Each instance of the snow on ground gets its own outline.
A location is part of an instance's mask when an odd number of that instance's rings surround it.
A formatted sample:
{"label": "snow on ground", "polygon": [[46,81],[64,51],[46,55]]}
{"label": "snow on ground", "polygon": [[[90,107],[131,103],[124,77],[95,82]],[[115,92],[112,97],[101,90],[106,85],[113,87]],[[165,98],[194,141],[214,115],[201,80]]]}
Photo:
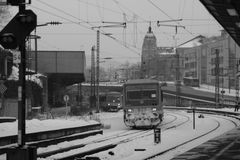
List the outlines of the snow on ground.
{"label": "snow on ground", "polygon": [[[165,150],[190,139],[207,132],[208,131],[217,126],[216,120],[210,116],[205,116],[205,118],[196,118],[196,128],[194,131],[192,120],[185,125],[180,127],[173,130],[169,130],[162,132],[161,139],[161,143],[157,144],[154,143],[154,135],[143,138],[138,139],[138,140],[131,143],[122,144],[110,150],[115,154],[113,155],[108,154],[109,151],[102,152],[95,155],[101,158],[99,159],[110,160],[112,159],[117,160],[137,160],[146,158],[161,151]],[[220,118],[216,118],[223,126],[214,133],[206,137],[204,137],[197,141],[182,148],[176,152],[173,152],[170,154],[165,155],[165,158],[161,158],[166,160],[172,158],[177,155],[182,153],[200,144],[225,132],[234,128],[235,126],[228,121],[224,120]],[[147,149],[144,151],[135,151],[135,149]],[[191,117],[191,113],[187,114]]]}
{"label": "snow on ground", "polygon": [[[97,122],[92,120],[85,120],[79,118],[81,117],[75,117],[69,118],[69,117],[66,119],[54,119],[42,120],[34,119],[30,120],[26,120],[26,133],[31,133],[43,131],[59,129],[74,127],[78,127],[87,125],[91,124],[95,124],[99,122]],[[12,135],[16,135],[17,133],[18,122],[16,121],[14,122],[4,123],[0,123],[0,137],[8,136]]]}
{"label": "snow on ground", "polygon": [[[194,137],[203,133],[209,130],[217,125],[216,120],[219,120],[224,127],[222,127],[216,132],[193,143],[181,148],[181,150],[176,151],[166,155],[164,159],[170,159],[177,155],[186,151],[193,147],[194,147],[229,130],[235,127],[230,122],[220,118],[206,115],[205,114],[205,118],[198,118],[196,113],[196,130],[193,129],[193,123],[192,118],[191,121],[183,126],[176,128],[172,130],[162,131],[161,138],[161,143],[155,145],[153,135],[139,139],[130,143],[121,144],[111,150],[115,155],[111,155],[106,151],[95,155],[98,156],[102,159],[107,160],[116,160],[120,159],[127,160],[137,160],[142,159],[160,151],[171,147],[184,141]],[[58,145],[51,146],[47,148],[39,148],[38,153],[54,150],[57,148],[65,147],[69,145],[87,143],[99,138],[116,134],[125,130],[130,130],[123,124],[123,113],[124,112],[120,111],[116,113],[108,112],[103,112],[96,116],[102,121],[100,122],[111,125],[111,129],[105,129],[103,135],[92,136],[90,137],[71,142],[64,142]],[[35,119],[31,120],[27,120],[26,124],[28,133],[46,130],[80,126],[97,123],[96,121],[90,120],[86,118],[80,117],[68,117],[67,119],[63,118],[64,119],[38,120]],[[0,136],[11,135],[16,134],[17,130],[17,122],[13,122],[9,123],[0,123]],[[172,117],[168,115],[167,110],[163,121],[169,121]],[[188,115],[191,119],[193,113],[188,113],[181,111],[176,112]],[[0,160],[6,160],[6,156],[0,156]],[[96,147],[96,144],[92,144],[92,145],[85,149],[89,149],[92,147]],[[135,151],[135,149],[146,149],[146,151]],[[225,111],[232,111],[234,110],[226,108]],[[153,133],[153,129],[151,132]]]}
{"label": "snow on ground", "polygon": [[[203,85],[200,85],[200,87],[192,87],[197,90],[206,91],[210,92],[215,93],[215,87],[213,86],[205,85],[201,84]],[[225,91],[224,95],[235,96],[236,96],[236,90],[232,89],[220,88],[220,91],[224,90]]]}

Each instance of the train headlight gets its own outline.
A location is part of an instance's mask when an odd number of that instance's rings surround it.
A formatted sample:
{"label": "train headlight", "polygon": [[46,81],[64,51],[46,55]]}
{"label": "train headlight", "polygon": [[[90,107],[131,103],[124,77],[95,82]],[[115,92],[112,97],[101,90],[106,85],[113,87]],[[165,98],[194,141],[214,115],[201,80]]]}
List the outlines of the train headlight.
{"label": "train headlight", "polygon": [[152,111],[156,111],[157,109],[156,108],[152,108]]}
{"label": "train headlight", "polygon": [[126,111],[131,112],[132,112],[132,109],[129,109]]}

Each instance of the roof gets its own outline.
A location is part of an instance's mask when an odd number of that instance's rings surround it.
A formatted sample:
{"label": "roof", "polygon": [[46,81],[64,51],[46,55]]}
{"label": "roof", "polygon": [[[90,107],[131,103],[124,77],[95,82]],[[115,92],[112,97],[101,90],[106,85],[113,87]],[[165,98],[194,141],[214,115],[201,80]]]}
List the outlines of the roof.
{"label": "roof", "polygon": [[206,8],[209,12],[222,26],[229,34],[235,41],[240,47],[240,1],[238,0],[200,0],[200,1]]}

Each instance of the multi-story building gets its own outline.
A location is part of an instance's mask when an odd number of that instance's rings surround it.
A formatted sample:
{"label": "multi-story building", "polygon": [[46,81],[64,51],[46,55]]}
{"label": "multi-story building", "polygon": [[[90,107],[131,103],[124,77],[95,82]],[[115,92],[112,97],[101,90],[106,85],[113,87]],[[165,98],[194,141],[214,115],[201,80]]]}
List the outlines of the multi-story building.
{"label": "multi-story building", "polygon": [[[206,84],[215,86],[218,81],[220,88],[235,88],[238,81],[236,81],[237,63],[240,57],[240,48],[230,36],[224,31],[222,31],[220,36],[214,37],[206,38],[202,36],[198,36],[186,42],[179,46],[175,51],[170,47],[157,47],[156,42],[156,38],[153,33],[150,26],[149,29],[144,39],[142,50],[142,56],[141,69],[142,77],[155,78],[160,80],[175,81],[177,74],[181,81],[185,77],[189,77],[198,78],[201,84]],[[218,59],[215,52],[219,53],[219,57]],[[218,70],[216,73],[216,68]]]}
{"label": "multi-story building", "polygon": [[175,81],[176,73],[176,54],[174,52],[173,48],[169,48],[169,46],[167,51],[165,48],[166,47],[158,47],[158,54],[156,58],[158,62],[156,68],[157,66],[158,70],[157,75],[156,75],[159,80],[164,81]]}
{"label": "multi-story building", "polygon": [[[221,36],[208,39],[204,42],[205,46],[205,48],[207,51],[207,78],[207,84],[211,84],[212,85],[216,83],[216,78],[218,75],[219,79],[219,85],[220,87],[229,88],[235,88],[236,82],[236,69],[237,61],[239,58],[240,53],[240,49],[239,47],[231,37],[224,31],[223,30]],[[216,73],[217,62],[219,64],[218,71],[218,73]]]}
{"label": "multi-story building", "polygon": [[[207,84],[215,86],[217,82],[219,82],[219,87],[224,88],[235,88],[236,82],[236,62],[239,57],[240,53],[240,49],[232,38],[224,31],[222,31],[221,35],[217,37],[203,38],[205,37],[198,37],[200,43],[195,46],[184,47],[184,45],[181,45],[179,50],[180,54],[180,57],[183,57],[184,68],[183,75],[187,77],[191,77],[198,78],[201,84]],[[218,81],[215,78],[218,77]],[[218,70],[216,73],[216,68]]]}
{"label": "multi-story building", "polygon": [[204,59],[204,58],[201,53],[201,48],[202,42],[205,37],[204,37],[200,35],[182,44],[177,48],[177,52],[179,55],[179,61],[180,79],[183,79],[183,77],[188,77],[199,78],[202,76],[200,71],[203,69],[201,68],[205,66],[203,65],[201,65],[200,61]]}

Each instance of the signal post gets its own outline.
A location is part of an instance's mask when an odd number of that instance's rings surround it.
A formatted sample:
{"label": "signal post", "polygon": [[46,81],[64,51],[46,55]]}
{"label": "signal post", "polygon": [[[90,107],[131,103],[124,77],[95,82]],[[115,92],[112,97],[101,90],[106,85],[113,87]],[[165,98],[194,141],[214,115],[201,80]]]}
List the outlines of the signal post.
{"label": "signal post", "polygon": [[7,154],[7,160],[37,160],[37,152],[36,147],[31,147],[26,145],[26,136],[25,115],[25,111],[26,87],[25,82],[26,82],[25,78],[26,72],[26,48],[25,41],[27,36],[29,36],[32,31],[36,28],[37,22],[37,17],[35,13],[31,10],[26,10],[26,4],[30,4],[31,0],[27,3],[26,0],[7,0],[7,4],[10,5],[19,7],[19,11],[14,17],[3,29],[0,33],[0,44],[6,49],[15,49],[18,47],[21,53],[21,62],[19,68],[19,76],[18,99],[18,138],[17,140],[18,146],[14,148],[9,148]]}

